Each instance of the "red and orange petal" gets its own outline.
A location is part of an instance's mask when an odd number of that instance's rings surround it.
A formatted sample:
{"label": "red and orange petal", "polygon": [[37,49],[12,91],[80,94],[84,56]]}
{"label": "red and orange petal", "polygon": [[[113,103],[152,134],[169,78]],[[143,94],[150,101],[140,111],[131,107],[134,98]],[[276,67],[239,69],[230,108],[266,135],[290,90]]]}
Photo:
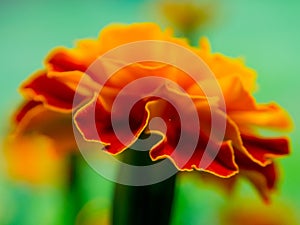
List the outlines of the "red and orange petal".
{"label": "red and orange petal", "polygon": [[199,55],[207,64],[216,76],[222,89],[222,90],[226,104],[227,112],[231,118],[236,122],[240,129],[247,131],[251,126],[256,126],[283,129],[291,129],[291,121],[287,113],[275,103],[265,104],[257,104],[251,92],[255,90],[256,80],[256,73],[251,69],[247,68],[241,60],[231,59],[220,54],[214,54],[210,53],[210,47],[207,39],[202,39],[200,42],[200,46]]}
{"label": "red and orange petal", "polygon": [[52,140],[55,146],[57,152],[64,153],[72,151],[76,149],[76,144],[73,133],[72,121],[71,114],[68,114],[52,111],[44,107],[41,103],[37,104],[32,101],[26,103],[16,112],[14,126],[14,131],[12,135],[15,139],[22,138],[27,135],[36,136],[42,135],[47,137]]}
{"label": "red and orange petal", "polygon": [[273,103],[267,104],[257,104],[254,98],[244,87],[241,82],[240,78],[234,76],[230,77],[219,78],[219,82],[221,86],[226,104],[227,112],[229,116],[238,126],[241,132],[247,132],[251,131],[255,127],[263,127],[276,129],[287,129],[287,130],[291,128],[291,121],[287,113],[279,106]]}
{"label": "red and orange petal", "polygon": [[243,144],[244,146],[247,150],[250,155],[263,166],[265,166],[271,163],[273,159],[284,156],[288,155],[290,153],[288,139],[286,138],[263,138],[254,136],[242,135]]}
{"label": "red and orange petal", "polygon": [[155,160],[166,158],[169,158],[180,171],[189,171],[196,170],[209,172],[217,176],[222,177],[228,177],[232,176],[238,172],[238,166],[235,161],[234,156],[234,151],[230,141],[224,142],[220,144],[216,143],[212,139],[211,142],[210,147],[207,146],[208,142],[208,138],[205,134],[201,132],[200,136],[198,137],[195,146],[190,143],[186,143],[182,146],[178,147],[178,137],[180,134],[180,138],[184,138],[185,142],[186,142],[194,135],[185,131],[176,129],[178,127],[178,123],[177,125],[170,125],[165,136],[164,137],[163,142],[159,143],[152,148],[150,152],[151,158]]}
{"label": "red and orange petal", "polygon": [[42,104],[41,102],[33,101],[34,100],[30,100],[25,102],[24,102],[20,107],[15,113],[12,118],[13,119],[13,123],[18,123],[22,121],[23,119],[27,114],[30,111],[37,106]]}
{"label": "red and orange petal", "polygon": [[[231,59],[220,54],[212,54],[210,51],[210,47],[207,39],[200,39],[200,50],[197,51],[199,55],[207,64],[216,76],[222,89],[222,90],[226,104],[227,112],[230,117],[239,127],[242,132],[253,132],[253,126],[276,129],[283,129],[287,130],[291,129],[291,125],[292,123],[287,113],[281,107],[274,103],[266,104],[257,104],[251,92],[256,89],[256,74],[254,70],[247,68],[241,60],[235,59]],[[192,88],[191,90],[195,92]]]}
{"label": "red and orange petal", "polygon": [[210,45],[207,38],[202,38],[199,43],[200,49],[196,50],[198,54],[204,61],[209,67],[217,78],[217,79],[228,76],[237,76],[241,81],[243,86],[246,90],[251,92],[256,89],[256,73],[253,69],[246,67],[242,59],[236,59],[225,56],[219,53],[211,53]]}
{"label": "red and orange petal", "polygon": [[[28,99],[43,103],[46,107],[55,111],[66,112],[70,112],[73,107],[73,101],[75,94],[75,90],[71,88],[65,83],[59,80],[54,77],[49,77],[45,71],[40,71],[30,78],[30,79],[23,83],[20,89],[23,95]],[[81,96],[77,97],[82,101],[86,100],[86,96]]]}
{"label": "red and orange petal", "polygon": [[239,166],[240,170],[240,175],[245,177],[255,186],[259,193],[266,202],[268,202],[269,201],[271,192],[276,188],[276,183],[278,179],[278,172],[274,162],[271,163],[265,166],[261,166],[251,160],[250,158],[245,155],[238,152],[236,152],[236,161]]}
{"label": "red and orange petal", "polygon": [[79,71],[73,71],[59,72],[51,71],[47,73],[47,77],[56,81],[64,84],[76,93],[76,98],[78,98],[78,101],[82,101],[84,95],[87,98],[92,98],[94,94],[94,93],[99,91],[101,86],[94,81],[92,79],[89,75],[83,72]]}
{"label": "red and orange petal", "polygon": [[95,39],[84,39],[86,40],[81,40],[77,42],[75,48],[70,49],[63,47],[57,48],[50,52],[45,61],[47,71],[64,72],[77,70],[82,72],[86,71],[93,61],[101,54],[100,49],[100,42]]}
{"label": "red and orange petal", "polygon": [[115,24],[107,27],[100,32],[99,37],[99,41],[101,44],[101,51],[105,52],[121,45],[137,41],[152,40],[164,40],[168,37],[171,37],[171,30],[167,30],[164,32],[162,32],[160,27],[153,23],[136,23],[129,26],[121,24]]}
{"label": "red and orange petal", "polygon": [[[95,82],[99,85],[105,86],[105,88],[110,88],[115,89],[119,91],[123,89],[127,85],[136,82],[143,83],[138,80],[147,77],[154,77],[163,79],[167,82],[173,82],[179,85],[182,89],[187,91],[191,85],[195,83],[195,80],[181,70],[171,65],[159,62],[154,62],[150,61],[134,63],[129,65],[125,62],[115,59],[108,59],[104,58],[95,62],[86,72],[94,82]],[[137,86],[138,90],[140,90],[145,87],[143,86],[139,88]],[[153,81],[148,83],[150,85],[154,82],[155,78]],[[197,95],[203,95],[201,91],[201,93],[197,93]],[[128,54],[132,54],[129,51]]]}
{"label": "red and orange petal", "polygon": [[147,124],[149,117],[148,113],[145,108],[145,102],[141,101],[135,104],[129,116],[123,113],[122,107],[126,108],[126,101],[120,107],[117,111],[118,113],[113,118],[114,124],[112,124],[111,112],[107,111],[102,104],[98,99],[96,95],[90,102],[76,112],[74,119],[75,119],[75,124],[85,139],[89,141],[97,141],[103,144],[108,152],[115,154],[121,153],[123,151],[133,144],[143,131]]}
{"label": "red and orange petal", "polygon": [[290,118],[287,112],[275,103],[271,103],[269,104],[263,104],[257,105],[255,109],[243,111],[244,110],[238,111],[230,112],[230,118],[238,125],[241,130],[247,132],[253,128],[277,129],[280,130],[290,130],[292,127],[292,123]]}
{"label": "red and orange petal", "polygon": [[254,98],[249,91],[247,91],[242,83],[241,78],[235,75],[227,75],[229,76],[219,77],[218,81],[222,90],[223,97],[226,104],[226,109],[229,114],[229,116],[232,111],[239,111],[254,110],[256,107],[256,103]]}
{"label": "red and orange petal", "polygon": [[288,139],[283,137],[271,138],[267,138],[261,137],[256,134],[251,133],[242,133],[237,125],[230,119],[232,118],[227,117],[226,132],[223,140],[231,140],[235,151],[240,154],[244,154],[246,156],[252,161],[261,166],[265,166],[270,163],[272,159],[287,155],[289,154],[289,146]]}
{"label": "red and orange petal", "polygon": [[[176,96],[171,95],[177,91],[170,92],[170,86],[166,84],[164,80],[158,80],[158,82],[147,83],[143,81],[139,86],[134,86],[134,90],[128,90],[121,93],[115,92],[118,94],[118,104],[114,105],[115,108],[112,108],[112,103],[115,99],[114,88],[104,87],[100,93],[99,97],[95,96],[93,100],[83,107],[79,109],[75,116],[76,125],[86,139],[99,141],[106,145],[111,145],[107,147],[108,151],[115,154],[121,152],[136,140],[148,125],[148,120],[150,116],[153,116],[153,112],[149,116],[149,112],[146,105],[158,97],[142,97],[152,95],[171,100],[177,104],[178,108],[182,108],[182,104],[187,105],[183,100],[190,97],[177,92]],[[90,126],[96,123],[97,131],[93,130]],[[130,103],[137,101],[135,100],[140,100],[134,105],[132,109]],[[125,144],[119,141],[118,138],[125,140]],[[177,95],[181,96],[181,101],[178,100]],[[130,128],[125,126],[128,124],[128,118],[129,120]],[[116,126],[113,128],[112,120]],[[132,111],[125,111],[129,108]],[[183,109],[188,109],[189,105]],[[159,110],[159,107],[155,109]]]}
{"label": "red and orange petal", "polygon": [[[233,148],[229,142],[225,142],[220,145],[222,146],[212,146],[216,149],[206,149],[206,142],[200,139],[195,149],[193,148],[194,146],[185,145],[185,149],[176,149],[176,146],[172,145],[168,141],[164,140],[164,142],[159,144],[152,148],[150,153],[153,160],[169,158],[180,171],[193,171],[191,170],[205,171],[215,175],[219,177],[226,178],[230,177],[238,173],[239,170],[234,158]],[[189,148],[193,149],[193,154],[188,158],[184,150]],[[210,157],[210,153],[216,151],[214,150],[218,149],[216,156]],[[202,161],[204,159],[208,160],[210,161]]]}
{"label": "red and orange petal", "polygon": [[[238,168],[235,162],[233,148],[230,141],[222,142],[212,136],[211,145],[207,147],[210,130],[208,127],[211,121],[210,115],[207,115],[209,106],[206,100],[198,103],[199,108],[195,118],[193,118],[193,114],[188,110],[191,110],[184,100],[188,96],[181,95],[173,91],[174,96],[177,100],[178,106],[184,108],[184,116],[176,110],[176,104],[172,105],[164,100],[157,100],[148,104],[147,107],[150,113],[150,119],[158,115],[164,120],[167,129],[165,134],[159,130],[163,138],[161,142],[156,144],[151,150],[150,153],[152,159],[157,160],[163,158],[170,158],[178,169],[184,171],[190,171],[194,169],[207,171],[221,177],[230,177],[238,172]],[[201,131],[197,125],[194,130],[192,125],[196,123],[195,119],[199,120]],[[218,116],[218,120],[224,119],[224,127],[226,124],[226,118],[221,115],[214,115]],[[177,145],[182,137],[183,145]],[[208,159],[211,163],[206,164],[208,161],[200,162],[204,159]],[[199,132],[199,136],[195,136],[197,131]],[[181,121],[183,117],[185,117],[184,121]],[[192,140],[197,141],[192,144]],[[219,151],[215,153],[218,149]]]}

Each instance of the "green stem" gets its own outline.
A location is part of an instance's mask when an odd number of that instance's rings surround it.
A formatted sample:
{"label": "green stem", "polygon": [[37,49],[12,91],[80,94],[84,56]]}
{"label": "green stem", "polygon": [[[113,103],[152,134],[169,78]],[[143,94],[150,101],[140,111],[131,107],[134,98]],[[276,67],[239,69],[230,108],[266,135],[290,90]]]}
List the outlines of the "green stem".
{"label": "green stem", "polygon": [[[112,225],[166,225],[170,224],[171,216],[175,185],[176,176],[175,175],[157,184],[145,186],[129,186],[116,183],[114,193],[112,216]],[[148,165],[153,163],[149,156],[149,152],[144,152],[128,149],[122,153],[122,158],[124,162],[133,165]],[[126,174],[126,172],[120,170],[120,174]]]}
{"label": "green stem", "polygon": [[76,218],[79,212],[84,204],[84,201],[81,194],[80,185],[79,172],[80,156],[77,154],[71,154],[69,160],[69,167],[68,181],[66,185],[65,206],[64,208],[63,223],[66,224],[74,225],[76,222]]}

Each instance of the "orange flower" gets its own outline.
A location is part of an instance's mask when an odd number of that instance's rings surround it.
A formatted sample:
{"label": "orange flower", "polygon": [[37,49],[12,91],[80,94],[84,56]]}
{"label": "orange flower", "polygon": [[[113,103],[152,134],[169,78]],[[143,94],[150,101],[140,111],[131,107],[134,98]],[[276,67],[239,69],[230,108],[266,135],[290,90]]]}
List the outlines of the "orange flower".
{"label": "orange flower", "polygon": [[[150,23],[127,25],[112,25],[104,29],[98,39],[81,40],[73,50],[61,47],[51,52],[47,58],[45,64],[46,68],[33,76],[22,85],[21,91],[28,100],[27,104],[18,112],[16,119],[17,131],[22,134],[38,129],[38,132],[48,136],[57,141],[57,148],[66,149],[74,148],[74,139],[71,133],[71,111],[75,110],[75,125],[86,140],[99,142],[104,144],[106,151],[113,154],[117,154],[123,151],[136,141],[143,132],[149,132],[149,121],[155,117],[161,117],[165,122],[167,130],[165,134],[158,127],[156,132],[162,139],[151,148],[150,153],[152,160],[170,158],[178,170],[185,171],[195,170],[208,172],[222,178],[236,177],[240,174],[247,177],[267,200],[269,191],[274,188],[277,177],[273,159],[289,153],[288,142],[286,138],[265,138],[257,135],[256,128],[271,128],[286,129],[290,127],[290,121],[285,111],[275,103],[265,104],[257,104],[251,93],[255,88],[255,72],[245,66],[241,60],[228,58],[220,54],[211,54],[207,39],[201,39],[200,48],[193,48],[183,39],[173,38],[170,30],[162,31],[157,25]],[[218,107],[218,100],[208,99],[196,82],[183,71],[173,66],[159,62],[139,62],[128,65],[118,71],[104,83],[102,75],[106,76],[105,71],[107,65],[103,65],[103,74],[94,74],[88,70],[97,57],[120,45],[143,40],[154,40],[167,41],[187,49],[200,57],[208,66],[215,76],[222,91],[226,105],[226,111]],[[195,135],[190,127],[192,121],[180,122],[180,115],[176,109],[181,108],[188,116],[190,112],[187,103],[188,99],[193,102],[201,125],[199,129],[199,140],[190,159],[185,161],[184,149],[175,150],[181,135],[188,137]],[[210,151],[219,151],[208,167],[201,167],[201,160],[207,145],[211,130],[212,112],[216,115],[218,119],[226,121],[226,129],[222,143],[214,140],[215,149]],[[133,86],[130,92],[120,94],[130,82],[150,76],[167,79],[179,85],[180,89],[167,82],[148,82]],[[128,106],[128,100],[139,99],[127,116],[125,112]],[[117,109],[112,112],[113,104],[117,97],[121,99]],[[108,66],[116,66],[119,62],[115,59],[111,59]],[[98,133],[92,132],[91,125],[95,122]],[[128,122],[133,135],[125,129]],[[118,136],[114,129],[113,122],[117,123]],[[89,117],[95,109],[95,118]],[[171,103],[162,98],[175,100]],[[76,103],[72,103],[76,93]],[[214,104],[214,111],[211,110],[211,104]],[[113,113],[115,121],[110,120]],[[85,82],[79,82],[83,77]],[[99,94],[99,85],[102,89]]]}
{"label": "orange flower", "polygon": [[199,27],[206,23],[212,16],[214,10],[212,9],[216,7],[216,2],[206,1],[195,1],[191,0],[185,1],[163,0],[159,1],[162,12],[165,17],[176,27],[184,34],[187,34],[194,31]]}
{"label": "orange flower", "polygon": [[253,199],[239,199],[238,201],[234,201],[226,205],[221,212],[220,221],[222,225],[238,225],[242,224],[247,225],[287,225],[285,224],[291,225],[295,225],[299,224],[296,216],[296,212],[289,206],[285,203],[279,202],[273,203],[269,205],[265,205],[258,201],[254,201]]}
{"label": "orange flower", "polygon": [[56,146],[54,146],[53,140],[46,136],[39,135],[37,136],[21,136],[17,139],[10,137],[5,142],[5,148],[6,166],[8,174],[13,178],[17,180],[25,181],[34,184],[51,184],[59,182],[61,178],[61,172],[64,168],[63,167],[63,158],[58,155],[54,150]]}
{"label": "orange flower", "polygon": [[61,171],[64,170],[63,166],[64,162],[61,156],[69,151],[77,148],[73,135],[71,116],[66,114],[47,109],[40,101],[29,100],[23,104],[13,117],[13,123],[15,126],[13,132],[8,136],[4,142],[7,172],[14,178],[36,184],[40,184],[56,182],[60,177]]}

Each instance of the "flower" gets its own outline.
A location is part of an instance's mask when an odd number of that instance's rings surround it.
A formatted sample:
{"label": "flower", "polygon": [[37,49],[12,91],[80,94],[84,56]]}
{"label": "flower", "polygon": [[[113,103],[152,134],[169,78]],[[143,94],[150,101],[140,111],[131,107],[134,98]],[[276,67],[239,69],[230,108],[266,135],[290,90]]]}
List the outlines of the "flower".
{"label": "flower", "polygon": [[284,224],[294,225],[299,224],[297,220],[296,214],[293,208],[289,205],[284,202],[275,202],[271,204],[267,205],[261,203],[252,199],[246,199],[242,198],[244,199],[235,200],[231,203],[227,204],[223,208],[221,212],[220,221],[222,225],[238,225],[243,224],[248,225],[266,225],[264,224],[273,225],[286,225]]}
{"label": "flower", "polygon": [[184,1],[162,0],[164,1],[159,1],[162,13],[168,20],[184,34],[188,34],[194,31],[199,27],[206,23],[210,18],[213,14],[214,8],[216,8],[216,2],[206,1],[196,1],[190,0]]}
{"label": "flower", "polygon": [[[289,154],[288,142],[286,138],[264,138],[257,133],[257,128],[287,129],[292,125],[286,112],[275,103],[263,104],[257,104],[252,94],[256,87],[255,78],[255,71],[246,67],[240,59],[234,59],[218,54],[211,53],[208,42],[205,38],[200,40],[200,49],[189,46],[185,39],[174,38],[170,30],[163,31],[154,23],[141,23],[129,25],[111,25],[102,30],[98,39],[80,40],[72,50],[62,47],[54,49],[47,57],[45,63],[45,69],[36,73],[21,85],[21,91],[28,102],[18,111],[15,122],[18,135],[29,133],[46,135],[54,140],[59,151],[75,148],[75,143],[71,128],[72,110],[77,111],[74,115],[74,121],[78,130],[87,141],[95,141],[103,144],[106,151],[112,154],[118,154],[125,150],[137,140],[141,134],[149,132],[149,121],[155,117],[161,117],[165,122],[167,129],[165,135],[159,128],[156,133],[161,136],[161,140],[150,149],[150,156],[154,161],[168,157],[180,171],[205,171],[218,177],[226,178],[244,176],[248,178],[257,188],[263,197],[267,199],[270,190],[274,189],[277,178],[276,166],[273,159]],[[123,44],[145,40],[157,40],[170,42],[188,49],[201,58],[208,66],[215,76],[222,91],[226,105],[226,111],[218,108],[218,100],[213,103],[206,96],[196,82],[181,70],[170,65],[159,62],[140,62],[129,65],[119,70],[104,83],[101,75],[91,73],[88,69],[97,58],[110,50]],[[191,136],[193,132],[188,121],[181,123],[176,107],[183,108],[188,115],[190,109],[185,105],[188,98],[194,103],[201,126],[199,140],[195,150],[188,161],[182,160],[184,153],[174,152],[180,135]],[[216,156],[208,167],[201,167],[200,163],[210,136],[211,124],[211,104],[215,104],[213,113],[220,119],[226,121],[226,129],[222,143],[214,142],[217,152]],[[133,87],[133,91],[119,95],[129,83],[148,76],[164,78],[179,85],[182,89],[178,89],[167,82],[161,82],[159,88],[153,83],[142,83]],[[122,101],[115,113],[119,134],[115,133],[111,118],[113,104],[118,95]],[[126,101],[131,98],[140,100],[132,107],[129,116],[123,113],[128,106]],[[172,104],[161,98],[155,97],[155,93],[173,100]],[[91,124],[95,121],[98,134],[91,132]],[[116,59],[111,59],[110,64],[115,65],[119,63]],[[132,135],[125,128],[128,121]],[[95,119],[89,116],[95,109]],[[78,86],[83,77],[85,82]],[[77,100],[73,105],[75,93]],[[124,141],[119,141],[120,135]],[[102,89],[99,93],[99,85]]]}
{"label": "flower", "polygon": [[62,158],[54,151],[53,140],[46,136],[41,135],[33,137],[27,136],[18,137],[18,139],[12,138],[8,138],[5,142],[5,148],[6,168],[9,175],[16,180],[20,181],[24,181],[28,182],[32,184],[54,184],[60,181],[61,176],[60,175],[63,168]]}
{"label": "flower", "polygon": [[4,145],[6,162],[6,168],[9,175],[14,178],[35,184],[40,184],[56,182],[60,178],[59,174],[64,170],[64,162],[61,156],[76,148],[75,141],[72,134],[72,127],[71,116],[56,112],[48,109],[40,102],[28,99],[17,111],[13,117],[14,130],[13,130],[4,141]]}

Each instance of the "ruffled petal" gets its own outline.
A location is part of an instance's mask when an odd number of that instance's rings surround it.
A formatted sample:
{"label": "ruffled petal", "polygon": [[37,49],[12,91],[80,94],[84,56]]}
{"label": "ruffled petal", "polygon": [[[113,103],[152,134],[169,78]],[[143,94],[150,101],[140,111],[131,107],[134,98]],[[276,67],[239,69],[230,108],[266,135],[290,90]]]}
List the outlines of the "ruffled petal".
{"label": "ruffled petal", "polygon": [[24,102],[20,107],[14,114],[12,118],[13,118],[13,123],[20,123],[23,119],[28,113],[30,111],[37,106],[42,104],[41,102],[33,101],[34,100],[31,100]]}
{"label": "ruffled petal", "polygon": [[285,138],[261,138],[254,136],[242,135],[242,138],[244,146],[254,159],[260,162],[261,165],[266,165],[271,163],[272,159],[288,155],[289,153],[289,147],[288,140]]}
{"label": "ruffled petal", "polygon": [[168,36],[170,36],[170,30],[165,31],[167,32],[162,32],[160,28],[157,24],[151,23],[138,23],[129,25],[115,24],[110,26],[106,28],[101,31],[99,37],[99,41],[102,45],[101,44],[101,48],[104,52],[124,44],[133,42],[137,41],[150,40],[164,40]]}
{"label": "ruffled petal", "polygon": [[135,104],[129,116],[122,113],[123,112],[122,107],[126,108],[126,100],[124,105],[119,105],[118,112],[113,118],[114,120],[112,123],[111,113],[104,108],[102,103],[98,99],[96,95],[90,102],[76,112],[74,119],[75,119],[75,124],[84,137],[88,141],[96,141],[102,143],[107,151],[110,153],[115,154],[121,153],[135,142],[145,128],[149,117],[148,113],[145,109],[145,102],[141,101]]}
{"label": "ruffled petal", "polygon": [[[101,86],[94,81],[89,75],[85,73],[80,71],[76,71],[58,72],[50,71],[52,72],[48,72],[47,77],[51,79],[54,79],[55,81],[63,83],[76,93],[76,101],[78,101],[78,104],[81,104],[83,99],[89,99],[93,97],[94,93],[98,93],[101,88]],[[77,105],[74,101],[72,105]]]}
{"label": "ruffled petal", "polygon": [[[73,107],[73,99],[75,94],[75,90],[71,88],[65,83],[60,81],[54,77],[48,77],[45,71],[40,71],[28,80],[22,84],[21,89],[22,94],[26,97],[35,101],[43,102],[45,106],[52,109],[56,111],[65,112],[70,112]],[[80,96],[79,94],[78,98],[80,102],[85,100],[86,96]]]}
{"label": "ruffled petal", "polygon": [[51,71],[61,72],[78,70],[84,73],[94,60],[100,55],[100,51],[99,47],[100,43],[96,40],[92,39],[81,40],[81,41],[77,42],[75,48],[71,49],[66,48],[62,47],[54,49],[49,55],[46,60],[45,63],[48,70]]}
{"label": "ruffled petal", "polygon": [[[183,150],[175,150],[177,146],[170,144],[170,141],[161,143],[152,148],[150,153],[153,161],[160,159],[169,158],[180,171],[190,171],[195,170],[208,172],[215,175],[219,177],[226,178],[230,177],[238,173],[238,167],[234,159],[233,149],[230,142],[226,142],[222,143],[220,147],[216,144],[215,149],[206,149],[205,142],[204,140],[200,140],[193,153],[190,158],[191,159],[187,159],[186,155],[182,155]],[[212,158],[206,158],[209,157],[209,151],[218,151],[216,155]],[[203,157],[209,160],[209,163],[207,167],[203,167],[202,164],[207,164],[202,162]],[[185,147],[188,148],[192,147],[187,144]]]}
{"label": "ruffled petal", "polygon": [[244,85],[242,83],[241,78],[235,75],[228,75],[230,76],[219,77],[218,81],[221,87],[226,105],[226,110],[230,117],[232,111],[239,111],[252,110],[256,108],[255,101],[255,100],[248,90],[246,90]]}
{"label": "ruffled petal", "polygon": [[13,136],[16,140],[25,136],[37,136],[42,135],[46,137],[51,139],[57,151],[63,153],[72,151],[78,148],[77,147],[76,142],[74,138],[73,131],[71,114],[64,114],[57,112],[52,111],[44,107],[41,103],[37,104],[31,101],[24,104],[15,114],[15,126],[11,136]]}
{"label": "ruffled petal", "polygon": [[[157,115],[164,120],[167,129],[165,134],[159,130],[157,130],[163,137],[161,142],[156,144],[150,151],[150,155],[153,160],[156,160],[164,158],[169,158],[179,170],[188,171],[195,169],[209,172],[221,177],[228,177],[232,176],[238,172],[238,165],[235,163],[233,149],[230,141],[224,142],[219,144],[218,139],[211,137],[213,140],[209,147],[207,147],[208,141],[208,136],[210,132],[209,126],[210,122],[210,115],[205,115],[210,113],[208,104],[206,100],[203,100],[202,107],[199,107],[200,102],[198,102],[198,110],[196,119],[201,121],[200,127],[192,127],[195,122],[193,117],[189,115],[189,110],[192,110],[184,100],[187,96],[173,93],[179,106],[185,109],[186,116],[184,121],[181,121],[181,116],[174,106],[169,103],[162,100],[153,102],[147,105],[151,118],[157,116]],[[195,129],[198,129],[199,133],[199,137],[195,137]],[[182,138],[185,143],[178,145]],[[190,143],[192,139],[197,142]],[[220,119],[227,119],[225,117]],[[202,118],[209,118],[205,120]]]}
{"label": "ruffled petal", "polygon": [[242,110],[238,111],[230,112],[230,117],[239,127],[242,132],[248,133],[251,128],[256,127],[272,129],[290,130],[292,126],[292,123],[290,118],[286,111],[281,108],[281,107],[274,103],[266,104],[257,105],[255,110],[242,111]]}
{"label": "ruffled petal", "polygon": [[204,61],[209,67],[215,75],[217,79],[222,78],[228,76],[236,76],[240,79],[242,83],[244,88],[248,91],[253,92],[256,88],[256,74],[254,70],[246,67],[242,59],[238,58],[236,59],[225,56],[219,53],[212,54],[210,51],[209,41],[205,38],[201,38],[199,43],[200,47],[200,50],[195,50],[198,54]]}
{"label": "ruffled petal", "polygon": [[283,156],[289,154],[289,149],[288,140],[285,138],[264,138],[253,135],[246,134],[240,133],[239,128],[230,118],[227,118],[227,123],[225,136],[225,140],[231,140],[235,152],[245,155],[248,159],[257,164],[261,166],[265,166],[270,163],[271,163],[272,159]]}
{"label": "ruffled petal", "polygon": [[240,170],[240,175],[246,177],[256,188],[259,193],[263,199],[267,202],[269,201],[271,192],[276,188],[276,186],[278,178],[278,173],[275,165],[274,162],[269,164],[265,166],[261,166],[255,163],[245,155],[238,153],[236,153],[236,160],[239,166]]}

